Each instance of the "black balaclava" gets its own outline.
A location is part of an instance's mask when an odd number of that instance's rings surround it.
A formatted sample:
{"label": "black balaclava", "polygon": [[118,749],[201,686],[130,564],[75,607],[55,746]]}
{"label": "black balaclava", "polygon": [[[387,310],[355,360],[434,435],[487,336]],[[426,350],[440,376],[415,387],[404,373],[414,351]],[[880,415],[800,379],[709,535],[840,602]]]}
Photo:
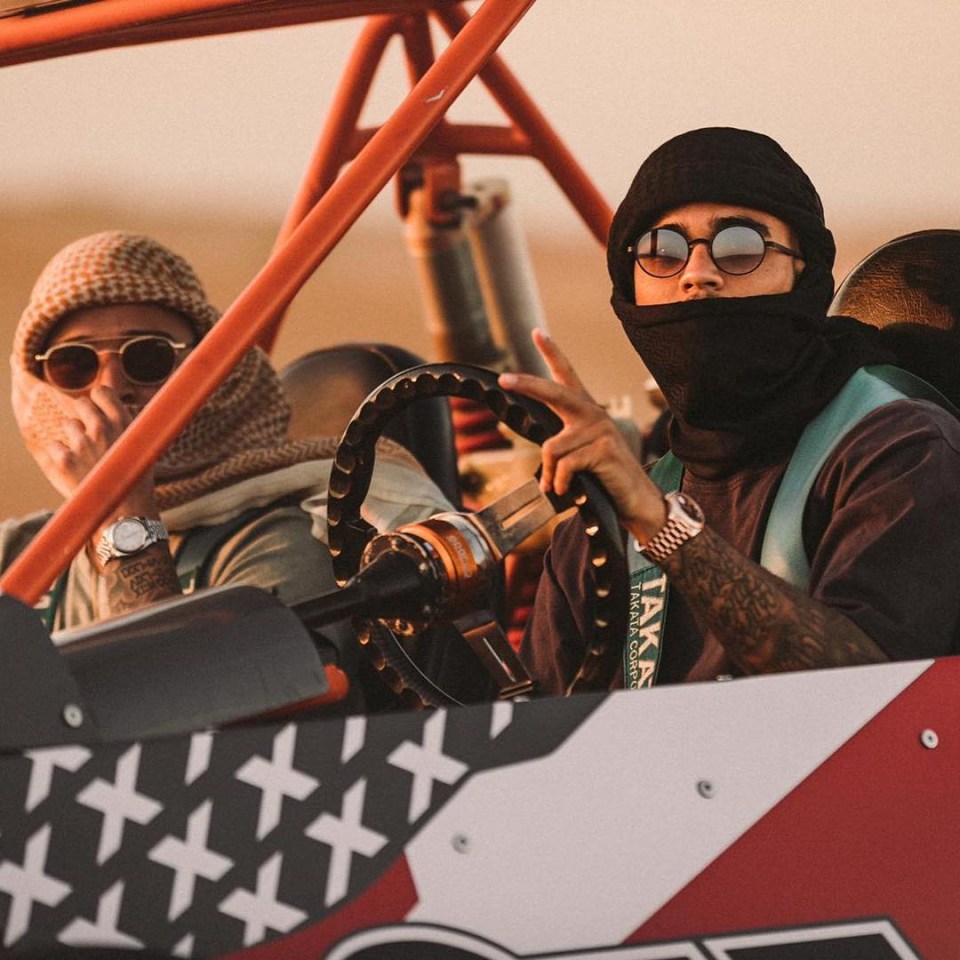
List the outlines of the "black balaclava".
{"label": "black balaclava", "polygon": [[[723,477],[745,467],[766,465],[784,457],[809,421],[830,401],[857,367],[893,359],[877,342],[876,330],[849,318],[825,316],[833,291],[834,241],[824,222],[821,200],[806,174],[774,140],[761,134],[730,128],[706,128],[679,135],[655,150],[640,168],[613,219],[607,249],[608,268],[613,284],[612,305],[630,340],[664,393],[673,415],[670,431],[671,448],[692,472],[702,477]],[[806,266],[789,293],[737,298],[723,297],[639,307],[634,302],[633,255],[627,248],[656,218],[672,209],[694,202],[709,202],[747,207],[774,215],[794,228]]]}

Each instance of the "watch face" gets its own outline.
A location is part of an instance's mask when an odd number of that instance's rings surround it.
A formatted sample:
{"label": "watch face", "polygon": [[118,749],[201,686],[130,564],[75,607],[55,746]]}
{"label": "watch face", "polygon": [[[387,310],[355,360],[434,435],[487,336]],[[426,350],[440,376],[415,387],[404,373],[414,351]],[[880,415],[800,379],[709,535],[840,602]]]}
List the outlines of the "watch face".
{"label": "watch face", "polygon": [[113,532],[113,541],[116,549],[124,553],[132,553],[142,549],[146,541],[147,532],[142,523],[134,519],[124,519],[117,523]]}
{"label": "watch face", "polygon": [[699,505],[691,498],[681,493],[677,493],[677,502],[694,522],[702,525],[705,521],[705,517],[702,510]]}

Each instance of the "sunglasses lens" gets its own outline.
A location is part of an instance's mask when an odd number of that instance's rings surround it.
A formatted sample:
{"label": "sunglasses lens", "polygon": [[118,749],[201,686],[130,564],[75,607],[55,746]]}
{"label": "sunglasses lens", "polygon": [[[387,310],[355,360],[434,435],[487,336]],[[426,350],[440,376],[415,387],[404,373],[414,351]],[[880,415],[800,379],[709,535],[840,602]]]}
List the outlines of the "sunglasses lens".
{"label": "sunglasses lens", "polygon": [[89,385],[95,378],[99,364],[98,354],[89,346],[78,344],[58,347],[52,350],[44,362],[46,379],[55,386],[67,390],[79,390]]}
{"label": "sunglasses lens", "polygon": [[681,271],[688,258],[689,248],[685,237],[676,231],[668,229],[654,229],[643,234],[638,240],[636,246],[636,259],[641,268],[651,276],[663,278],[675,275]]}
{"label": "sunglasses lens", "polygon": [[160,337],[143,337],[128,342],[123,349],[122,357],[124,372],[130,380],[143,385],[150,385],[160,383],[167,379],[174,369],[176,353],[170,341]]}
{"label": "sunglasses lens", "polygon": [[759,232],[751,227],[739,225],[724,228],[717,233],[712,242],[711,249],[713,259],[718,268],[725,273],[732,275],[744,275],[756,269],[764,259],[765,247],[763,238]]}

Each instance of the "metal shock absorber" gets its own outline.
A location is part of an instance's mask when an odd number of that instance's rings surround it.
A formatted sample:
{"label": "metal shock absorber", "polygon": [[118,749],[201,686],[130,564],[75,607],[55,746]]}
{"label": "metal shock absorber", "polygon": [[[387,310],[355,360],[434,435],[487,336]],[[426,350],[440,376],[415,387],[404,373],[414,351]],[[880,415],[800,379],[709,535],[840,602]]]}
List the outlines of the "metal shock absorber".
{"label": "metal shock absorber", "polygon": [[[435,360],[473,364],[497,371],[509,369],[547,375],[546,367],[531,341],[532,328],[547,326],[526,243],[514,210],[505,180],[486,179],[461,190],[458,164],[450,159],[409,166],[401,199],[408,249],[417,266]],[[451,397],[450,403],[464,486],[464,502],[479,509],[496,497],[504,485],[514,485],[516,468],[529,475],[539,462],[539,452],[504,435],[488,409],[465,398]],[[504,621],[511,644],[518,648],[532,605],[547,534],[506,558]]]}

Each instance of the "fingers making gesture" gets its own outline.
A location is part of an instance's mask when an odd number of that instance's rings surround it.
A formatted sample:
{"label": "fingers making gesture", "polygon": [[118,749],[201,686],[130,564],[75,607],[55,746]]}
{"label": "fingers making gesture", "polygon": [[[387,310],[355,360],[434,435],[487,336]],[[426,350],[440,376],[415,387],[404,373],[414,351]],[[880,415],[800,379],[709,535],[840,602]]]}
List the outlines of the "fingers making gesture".
{"label": "fingers making gesture", "polygon": [[[13,407],[25,444],[51,485],[64,497],[69,497],[134,419],[136,410],[129,409],[112,387],[97,384],[87,395],[68,395],[20,369],[13,369]],[[124,503],[127,513],[154,513],[153,472],[149,471],[129,492]]]}
{"label": "fingers making gesture", "polygon": [[604,408],[594,400],[582,383],[569,360],[546,332],[538,329],[533,332],[533,339],[551,374],[552,380],[521,373],[504,373],[499,378],[499,386],[544,403],[563,421],[562,429],[542,445],[541,490],[562,495],[568,490],[572,476],[579,471],[591,472],[605,488],[613,500],[623,525],[643,543],[662,527],[666,519],[666,511],[660,491],[647,476],[620,430]]}

